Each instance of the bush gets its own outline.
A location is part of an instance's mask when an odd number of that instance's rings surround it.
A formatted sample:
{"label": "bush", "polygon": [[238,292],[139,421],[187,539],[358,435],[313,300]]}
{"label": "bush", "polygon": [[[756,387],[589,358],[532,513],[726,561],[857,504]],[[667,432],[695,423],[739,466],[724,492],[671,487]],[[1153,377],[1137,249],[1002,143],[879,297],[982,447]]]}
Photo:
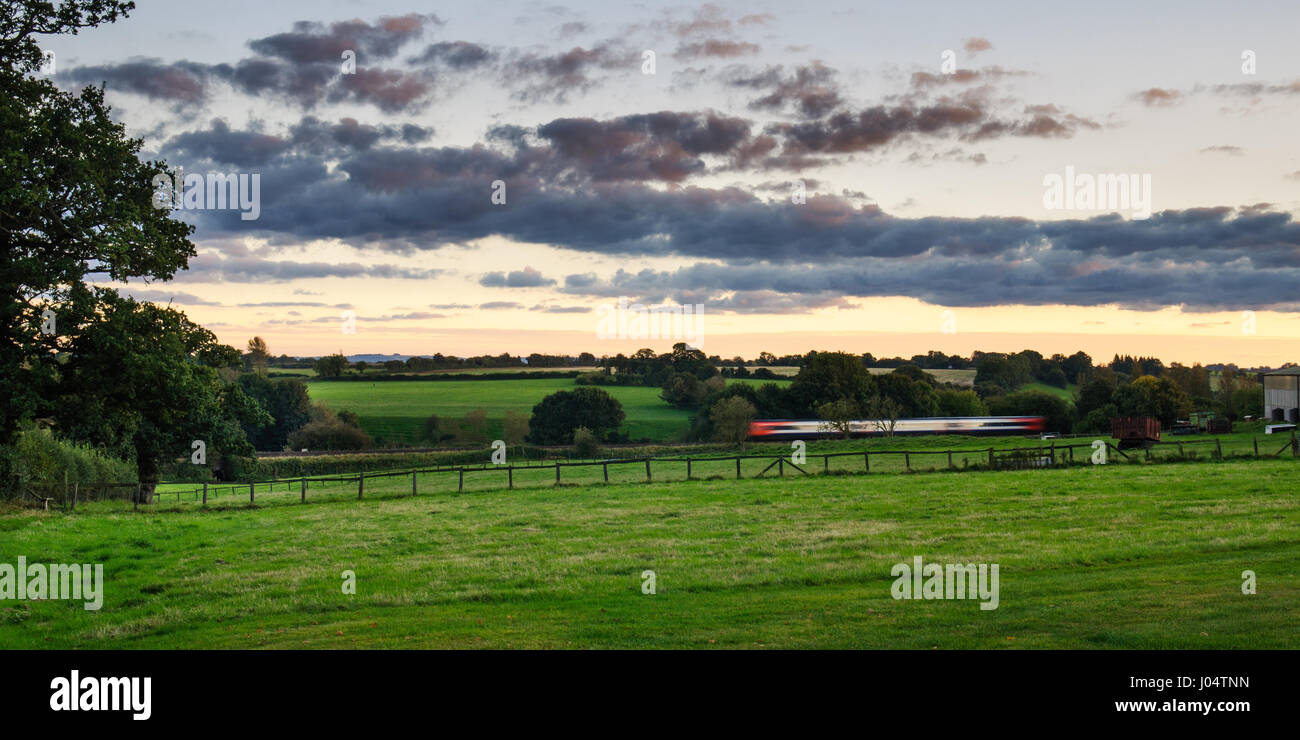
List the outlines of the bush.
{"label": "bush", "polygon": [[577,457],[584,458],[593,458],[598,456],[600,452],[598,441],[596,435],[590,430],[585,427],[578,427],[574,432],[574,452]]}
{"label": "bush", "polygon": [[546,397],[534,407],[529,423],[529,440],[535,444],[551,445],[572,443],[575,430],[583,426],[598,436],[615,431],[623,423],[625,416],[621,404],[602,389],[593,387],[582,387],[572,391],[559,391]]}
{"label": "bush", "polygon": [[356,450],[367,449],[373,446],[373,440],[362,430],[337,419],[312,421],[289,434],[287,447],[291,450]]}
{"label": "bush", "polygon": [[57,439],[48,429],[33,429],[19,433],[13,446],[0,447],[0,495],[8,497],[17,495],[20,482],[42,486],[63,485],[67,473],[67,484],[116,483],[129,483],[138,480],[134,464],[114,458],[95,448]]}
{"label": "bush", "polygon": [[720,400],[712,406],[709,414],[714,436],[718,441],[736,444],[743,446],[748,437],[750,424],[756,415],[756,408],[751,402],[737,395]]}
{"label": "bush", "polygon": [[937,392],[938,415],[945,417],[959,417],[982,416],[988,415],[988,409],[986,405],[974,391],[970,390],[942,389]]}
{"label": "bush", "polygon": [[602,372],[589,372],[580,374],[575,379],[575,384],[580,385],[638,386],[645,385],[645,376],[640,374],[627,372],[609,374]]}
{"label": "bush", "polygon": [[1075,424],[1073,432],[1079,434],[1087,434],[1096,433],[1110,435],[1112,428],[1111,424],[1113,418],[1119,415],[1117,408],[1112,403],[1093,410],[1088,413]]}
{"label": "bush", "polygon": [[991,414],[1001,416],[1043,416],[1046,420],[1045,432],[1066,432],[1073,428],[1073,405],[1056,396],[1042,391],[1028,390],[1014,393],[990,400],[988,404]]}
{"label": "bush", "polygon": [[672,372],[663,384],[660,398],[675,408],[682,409],[688,409],[697,408],[709,391],[704,384],[694,374]]}

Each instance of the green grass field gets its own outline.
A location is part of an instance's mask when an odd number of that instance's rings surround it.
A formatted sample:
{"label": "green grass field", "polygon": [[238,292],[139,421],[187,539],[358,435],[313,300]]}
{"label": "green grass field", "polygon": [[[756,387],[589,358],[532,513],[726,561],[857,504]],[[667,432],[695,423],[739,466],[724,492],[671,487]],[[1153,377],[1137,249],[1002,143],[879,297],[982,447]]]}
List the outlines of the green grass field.
{"label": "green grass field", "polygon": [[[22,510],[0,514],[0,562],[101,562],[108,582],[103,609],[93,613],[70,601],[10,602],[0,608],[0,648],[688,647],[693,648],[1295,648],[1300,607],[1300,504],[1294,495],[1294,459],[1214,463],[1081,467],[1057,470],[854,476],[559,487],[411,497],[404,478],[368,488],[365,502],[348,497],[312,505],[236,506],[133,514],[116,502],[92,505],[75,514]],[[935,563],[998,563],[1001,569],[999,608],[984,612],[971,600],[907,601],[891,599],[891,567],[916,555]],[[1241,593],[1243,570],[1257,573],[1258,593]],[[356,573],[356,595],[341,593],[344,570]],[[656,595],[640,590],[645,569],[656,574]]]}
{"label": "green grass field", "polygon": [[[307,385],[312,400],[322,402],[337,411],[350,410],[358,414],[362,428],[374,437],[389,441],[419,444],[424,433],[424,422],[430,414],[459,418],[476,409],[487,411],[490,435],[499,435],[504,414],[511,409],[530,417],[533,406],[551,393],[578,388],[570,378],[548,379],[445,381],[315,381]],[[659,398],[660,388],[622,386],[602,386],[622,404],[627,419],[623,430],[633,439],[669,440],[677,438],[688,428],[691,412],[672,408]],[[763,382],[739,380],[731,382]]]}
{"label": "green grass field", "polygon": [[1056,396],[1068,402],[1073,403],[1078,386],[1074,384],[1070,384],[1065,388],[1061,388],[1043,383],[1037,382],[1033,382],[1024,385],[1017,389],[1019,391],[1039,391]]}

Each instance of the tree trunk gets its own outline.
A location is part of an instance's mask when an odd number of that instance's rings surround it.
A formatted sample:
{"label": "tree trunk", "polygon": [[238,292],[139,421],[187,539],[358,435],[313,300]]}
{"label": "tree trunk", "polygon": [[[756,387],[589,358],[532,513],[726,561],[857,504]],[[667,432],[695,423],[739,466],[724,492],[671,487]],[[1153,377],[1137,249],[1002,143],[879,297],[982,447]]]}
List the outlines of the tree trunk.
{"label": "tree trunk", "polygon": [[158,481],[141,481],[138,491],[137,503],[146,504],[151,504],[156,487]]}

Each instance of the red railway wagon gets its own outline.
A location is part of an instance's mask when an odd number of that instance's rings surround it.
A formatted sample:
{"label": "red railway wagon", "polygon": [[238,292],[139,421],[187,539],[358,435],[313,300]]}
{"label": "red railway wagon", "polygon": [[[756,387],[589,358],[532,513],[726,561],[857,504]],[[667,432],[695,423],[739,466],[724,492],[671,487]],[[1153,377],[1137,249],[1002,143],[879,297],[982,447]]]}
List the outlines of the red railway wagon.
{"label": "red railway wagon", "polygon": [[1160,438],[1161,428],[1159,420],[1151,417],[1117,417],[1112,419],[1112,437],[1120,440],[1119,447],[1124,448],[1148,445],[1153,442],[1158,442]]}

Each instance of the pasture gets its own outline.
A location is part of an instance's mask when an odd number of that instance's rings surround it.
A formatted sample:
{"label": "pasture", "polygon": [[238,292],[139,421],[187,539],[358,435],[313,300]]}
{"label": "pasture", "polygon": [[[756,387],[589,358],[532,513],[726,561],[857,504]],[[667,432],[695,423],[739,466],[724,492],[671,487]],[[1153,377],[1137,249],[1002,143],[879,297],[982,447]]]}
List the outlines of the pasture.
{"label": "pasture", "polygon": [[[571,378],[541,379],[426,381],[315,381],[307,384],[311,399],[325,404],[336,411],[349,410],[357,413],[362,428],[374,437],[389,442],[421,443],[426,419],[432,414],[460,418],[478,408],[487,412],[489,436],[499,437],[505,413],[512,410],[529,417],[534,406],[550,393],[578,388]],[[688,427],[691,412],[672,408],[659,397],[662,389],[636,386],[600,386],[622,404],[626,417],[623,429],[632,439],[674,440]],[[733,380],[760,384],[765,381]]]}
{"label": "pasture", "polygon": [[[941,383],[951,383],[958,386],[972,387],[977,371],[974,369],[928,369],[924,371],[935,378]],[[867,368],[874,375],[882,375],[894,372],[895,368]]]}
{"label": "pasture", "polygon": [[[305,506],[237,506],[138,513],[109,502],[72,513],[13,510],[0,515],[0,562],[103,562],[107,580],[103,609],[93,612],[69,601],[7,602],[0,610],[0,648],[914,648],[1296,648],[1300,601],[1300,505],[1294,495],[1294,459],[1216,463],[1082,467],[1038,471],[856,476],[569,486],[411,496],[403,478],[356,498]],[[917,555],[933,562],[1000,564],[999,608],[984,612],[973,600],[894,600],[890,568]],[[1258,593],[1242,594],[1242,571],[1257,573]],[[641,592],[645,570],[655,571],[656,594]],[[342,593],[344,570],[356,574],[356,594]]]}

